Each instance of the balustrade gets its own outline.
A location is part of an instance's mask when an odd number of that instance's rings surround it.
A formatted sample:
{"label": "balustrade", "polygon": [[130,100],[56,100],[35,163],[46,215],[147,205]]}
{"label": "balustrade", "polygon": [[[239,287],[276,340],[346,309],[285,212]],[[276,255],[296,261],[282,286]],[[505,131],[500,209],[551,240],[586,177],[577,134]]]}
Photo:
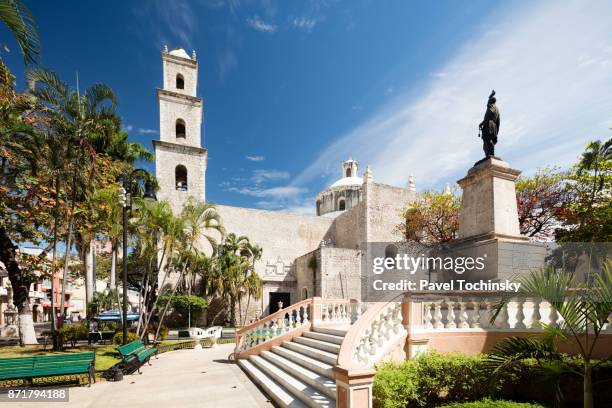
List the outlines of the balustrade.
{"label": "balustrade", "polygon": [[549,304],[537,299],[516,298],[505,304],[499,312],[494,322],[491,322],[494,306],[500,299],[492,297],[474,298],[458,298],[453,296],[452,298],[433,298],[426,297],[422,302],[422,322],[414,324],[415,330],[426,331],[449,330],[469,330],[473,329],[488,330],[511,330],[524,331],[541,330],[542,310],[546,312],[547,317],[545,323],[554,327],[558,326],[560,319],[558,313]]}
{"label": "balustrade", "polygon": [[280,310],[241,329],[236,334],[236,354],[240,353],[257,346],[298,328],[310,323],[310,308],[313,301],[312,298],[297,303],[286,308]]}

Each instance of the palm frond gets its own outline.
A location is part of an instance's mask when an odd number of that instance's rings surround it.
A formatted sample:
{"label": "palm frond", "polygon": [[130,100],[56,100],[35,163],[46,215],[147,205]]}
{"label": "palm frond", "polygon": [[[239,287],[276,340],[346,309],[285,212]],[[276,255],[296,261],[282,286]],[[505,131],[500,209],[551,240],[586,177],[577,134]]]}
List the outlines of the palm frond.
{"label": "palm frond", "polygon": [[40,41],[38,31],[33,17],[30,11],[21,0],[0,0],[0,19],[13,34],[17,42],[26,64],[36,63],[40,55]]}

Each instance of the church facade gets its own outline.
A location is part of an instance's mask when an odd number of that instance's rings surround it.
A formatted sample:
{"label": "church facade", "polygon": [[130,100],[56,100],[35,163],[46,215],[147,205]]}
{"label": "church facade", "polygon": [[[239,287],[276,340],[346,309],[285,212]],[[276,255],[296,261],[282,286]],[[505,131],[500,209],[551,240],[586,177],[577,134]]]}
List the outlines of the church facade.
{"label": "church facade", "polygon": [[[245,236],[263,248],[262,258],[255,264],[255,270],[264,282],[262,298],[252,303],[248,312],[249,318],[266,315],[303,299],[315,296],[326,298],[359,298],[361,291],[361,266],[366,242],[392,242],[401,240],[394,230],[401,221],[400,212],[408,203],[418,199],[412,178],[408,178],[406,187],[398,187],[375,182],[369,166],[360,177],[358,162],[350,158],[339,167],[340,178],[316,196],[316,214],[308,215],[229,206],[216,204],[227,232]],[[200,144],[204,101],[197,95],[198,66],[195,50],[190,57],[182,48],[170,51],[166,48],[162,53],[163,75],[163,87],[157,90],[160,115],[160,139],[153,141],[156,157],[156,174],[159,185],[158,199],[170,202],[174,212],[179,212],[189,196],[206,201],[206,188],[207,149]]]}

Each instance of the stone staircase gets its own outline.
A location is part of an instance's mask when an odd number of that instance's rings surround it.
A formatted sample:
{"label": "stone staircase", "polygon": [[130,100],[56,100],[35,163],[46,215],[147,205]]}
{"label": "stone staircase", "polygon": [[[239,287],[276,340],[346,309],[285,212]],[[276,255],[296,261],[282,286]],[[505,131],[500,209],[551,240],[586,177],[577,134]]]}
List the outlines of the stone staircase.
{"label": "stone staircase", "polygon": [[263,351],[257,355],[252,355],[245,359],[238,360],[239,365],[255,383],[261,387],[278,406],[294,408],[308,407],[315,408],[336,406],[336,381],[334,377],[333,368],[337,362],[340,346],[347,331],[339,328],[321,326],[315,327],[290,341],[285,341],[280,345],[274,346],[268,351]]}

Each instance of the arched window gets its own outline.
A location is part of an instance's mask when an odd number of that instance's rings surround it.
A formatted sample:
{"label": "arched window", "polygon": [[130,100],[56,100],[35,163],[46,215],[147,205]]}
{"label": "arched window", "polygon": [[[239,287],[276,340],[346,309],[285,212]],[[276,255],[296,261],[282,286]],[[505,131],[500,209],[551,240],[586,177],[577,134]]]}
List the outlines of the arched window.
{"label": "arched window", "polygon": [[175,126],[176,138],[186,138],[186,132],[185,121],[181,119],[177,119],[176,122]]}
{"label": "arched window", "polygon": [[177,74],[176,79],[176,89],[184,89],[184,78],[181,74]]}
{"label": "arched window", "polygon": [[341,198],[338,202],[338,210],[341,211],[345,210],[346,208],[346,203],[344,198]]}
{"label": "arched window", "polygon": [[308,290],[305,286],[302,290],[302,300],[308,299]]}
{"label": "arched window", "polygon": [[350,168],[349,167],[346,171],[346,177],[351,177],[352,173]]}
{"label": "arched window", "polygon": [[175,169],[175,181],[176,189],[180,191],[187,191],[188,189],[188,184],[187,171],[186,167],[182,165],[178,165]]}

